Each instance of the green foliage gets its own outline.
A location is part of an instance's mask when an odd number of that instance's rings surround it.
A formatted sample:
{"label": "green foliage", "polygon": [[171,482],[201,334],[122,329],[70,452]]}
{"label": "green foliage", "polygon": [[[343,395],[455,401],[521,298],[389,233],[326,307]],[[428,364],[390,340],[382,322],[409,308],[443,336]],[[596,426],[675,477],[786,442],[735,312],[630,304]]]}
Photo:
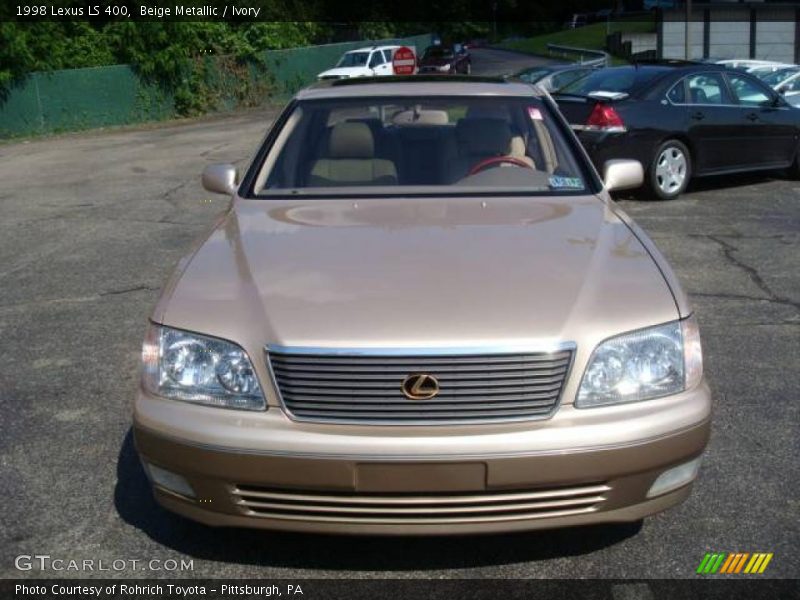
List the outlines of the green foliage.
{"label": "green foliage", "polygon": [[[169,21],[139,22],[120,20],[94,26],[86,22],[0,22],[0,92],[6,91],[29,72],[120,64],[130,64],[144,81],[157,85],[174,96],[178,113],[189,115],[213,108],[215,94],[210,86],[211,75],[215,64],[223,65],[228,72],[242,75],[241,84],[247,89],[245,74],[247,64],[261,65],[260,53],[265,50],[309,45],[329,35],[328,26],[317,22],[261,22]],[[208,57],[214,57],[216,62],[207,62]]]}
{"label": "green foliage", "polygon": [[652,20],[632,20],[607,23],[597,23],[575,29],[560,30],[555,32],[530,38],[504,42],[501,46],[509,49],[545,55],[549,54],[547,44],[551,43],[582,48],[604,50],[608,33],[617,31],[637,33],[654,32],[655,26]]}

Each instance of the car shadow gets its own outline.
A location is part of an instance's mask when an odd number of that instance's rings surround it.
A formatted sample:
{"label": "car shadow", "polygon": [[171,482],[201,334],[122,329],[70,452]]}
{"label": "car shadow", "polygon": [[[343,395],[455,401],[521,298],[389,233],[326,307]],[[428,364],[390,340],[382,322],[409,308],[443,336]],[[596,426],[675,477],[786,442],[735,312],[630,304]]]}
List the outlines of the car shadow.
{"label": "car shadow", "polygon": [[193,558],[221,562],[276,567],[328,570],[377,571],[427,570],[467,568],[508,564],[587,554],[618,543],[637,534],[643,525],[641,521],[629,524],[594,526],[502,535],[413,537],[312,535],[233,528],[212,528],[170,513],[156,503],[134,446],[132,430],[128,430],[119,453],[114,503],[120,518],[163,546]]}
{"label": "car shadow", "polygon": [[[684,196],[692,194],[756,185],[777,181],[789,181],[788,176],[780,171],[762,171],[702,177],[693,179],[684,193]],[[612,193],[613,200],[650,201],[636,190],[625,190]]]}

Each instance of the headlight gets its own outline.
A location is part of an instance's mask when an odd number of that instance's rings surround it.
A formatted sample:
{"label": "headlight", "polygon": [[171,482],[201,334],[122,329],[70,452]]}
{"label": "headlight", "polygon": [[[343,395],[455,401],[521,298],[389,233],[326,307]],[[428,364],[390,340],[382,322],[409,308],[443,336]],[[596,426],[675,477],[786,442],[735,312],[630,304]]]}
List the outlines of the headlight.
{"label": "headlight", "polygon": [[447,72],[450,70],[451,66],[450,64],[446,64],[438,67],[438,70],[441,72]]}
{"label": "headlight", "polygon": [[691,317],[682,321],[678,321],[621,335],[602,342],[594,351],[585,370],[575,404],[579,408],[583,408],[651,399],[677,393],[695,386],[702,377],[702,356],[699,334],[695,319]]}
{"label": "headlight", "polygon": [[264,410],[266,406],[262,392],[248,356],[242,348],[230,342],[160,326],[150,325],[143,347],[143,365],[142,382],[145,389],[154,394],[178,400],[221,407],[251,410]]}

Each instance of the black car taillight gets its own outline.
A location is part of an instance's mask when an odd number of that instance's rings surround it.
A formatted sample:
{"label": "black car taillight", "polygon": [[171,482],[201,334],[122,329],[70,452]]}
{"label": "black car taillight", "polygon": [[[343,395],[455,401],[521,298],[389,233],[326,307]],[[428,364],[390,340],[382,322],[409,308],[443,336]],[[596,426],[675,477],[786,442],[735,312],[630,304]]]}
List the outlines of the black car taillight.
{"label": "black car taillight", "polygon": [[625,132],[626,128],[618,112],[610,104],[597,103],[591,113],[586,123],[586,129],[613,132]]}

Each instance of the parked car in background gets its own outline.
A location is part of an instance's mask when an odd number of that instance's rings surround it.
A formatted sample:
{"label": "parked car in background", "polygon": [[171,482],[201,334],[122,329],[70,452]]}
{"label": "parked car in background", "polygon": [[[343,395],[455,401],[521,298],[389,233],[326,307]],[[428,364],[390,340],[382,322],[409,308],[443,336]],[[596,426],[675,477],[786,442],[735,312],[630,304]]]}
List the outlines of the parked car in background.
{"label": "parked car in background", "polygon": [[464,47],[467,49],[478,48],[486,47],[489,43],[488,39],[484,38],[473,38],[464,43]]}
{"label": "parked car in background", "polygon": [[753,67],[745,71],[761,79],[771,74],[793,66],[793,65],[781,63],[773,65],[765,65]]}
{"label": "parked car in background", "polygon": [[208,525],[351,534],[428,535],[507,532],[638,520],[681,503],[690,495],[710,432],[712,396],[703,374],[700,335],[691,304],[667,262],[646,234],[608,196],[610,190],[639,184],[643,166],[634,160],[608,164],[601,181],[547,93],[526,84],[490,78],[411,76],[323,82],[299,92],[275,123],[240,182],[233,165],[210,165],[203,174],[203,185],[232,199],[212,230],[176,270],[152,314],[142,351],[143,374],[134,405],[134,442],[157,499],[165,508]]}
{"label": "parked car in background", "polygon": [[394,51],[401,46],[393,45],[362,48],[347,52],[340,58],[335,67],[317,75],[318,80],[333,79],[338,79],[358,77],[386,76],[393,75],[392,60]]}
{"label": "parked car in background", "polygon": [[796,111],[783,97],[753,75],[721,66],[677,61],[663,61],[654,63],[601,69],[561,89],[554,97],[598,169],[611,159],[637,159],[645,165],[646,177],[645,193],[656,199],[673,199],[683,192],[692,177],[753,170],[789,168],[795,178],[800,170],[798,151],[800,135],[800,120]]}
{"label": "parked car in background", "polygon": [[464,45],[458,43],[450,45],[440,45],[428,46],[418,60],[418,72],[422,74],[426,73],[465,74],[471,74],[471,58]]}
{"label": "parked car in background", "polygon": [[763,69],[770,70],[790,66],[783,63],[774,61],[750,59],[724,59],[722,60],[716,60],[708,61],[715,64],[738,70],[750,72],[750,71]]}
{"label": "parked car in background", "polygon": [[790,103],[798,104],[792,100],[800,100],[800,66],[795,65],[774,71],[769,73],[756,74],[762,81],[784,96]]}
{"label": "parked car in background", "polygon": [[554,65],[545,65],[532,67],[518,72],[511,77],[532,84],[537,84],[549,92],[555,91],[581,78],[586,76],[597,68],[592,66],[582,65],[571,63],[570,64]]}

